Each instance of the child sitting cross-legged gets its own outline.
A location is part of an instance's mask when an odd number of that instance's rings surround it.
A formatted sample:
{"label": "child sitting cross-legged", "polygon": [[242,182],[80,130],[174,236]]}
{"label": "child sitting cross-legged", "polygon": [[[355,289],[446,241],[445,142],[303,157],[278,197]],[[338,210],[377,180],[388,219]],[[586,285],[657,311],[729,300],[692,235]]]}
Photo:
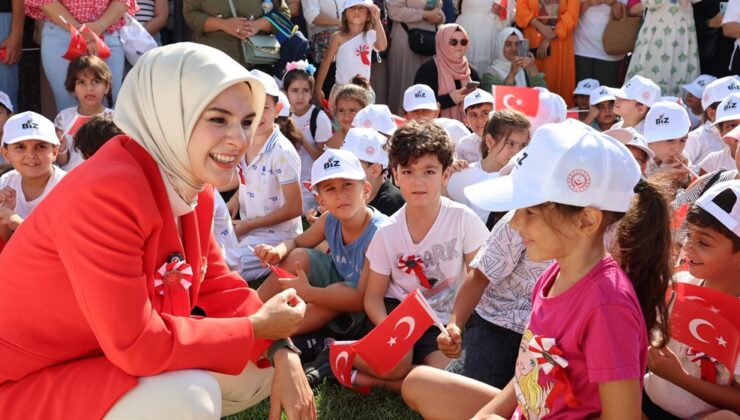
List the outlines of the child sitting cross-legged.
{"label": "child sitting cross-legged", "polygon": [[[367,254],[370,268],[364,300],[364,307],[370,321],[377,326],[414,288],[420,290],[443,323],[447,322],[453,307],[456,293],[464,278],[469,264],[489,234],[479,217],[467,207],[441,196],[442,187],[449,179],[453,153],[453,144],[443,129],[429,121],[410,121],[396,130],[387,145],[391,169],[407,204],[392,216],[388,224],[381,227],[371,242]],[[439,333],[436,327],[430,327],[397,367],[381,377],[366,366],[359,356],[354,362],[359,371],[355,377],[354,386],[381,385],[398,390],[402,379],[414,363],[444,368],[450,360],[438,350],[436,337]],[[407,272],[398,261],[412,261],[423,265],[422,273],[417,276],[416,271]]]}
{"label": "child sitting cross-legged", "polygon": [[[255,254],[263,263],[283,266],[285,270],[297,274],[296,278],[279,278],[273,272],[257,291],[264,302],[285,288],[294,288],[309,306],[296,334],[304,334],[318,330],[328,324],[331,333],[349,335],[361,328],[365,318],[362,313],[364,284],[367,273],[365,252],[378,227],[387,220],[386,216],[366,204],[370,191],[370,183],[365,180],[365,173],[357,157],[351,151],[332,149],[327,149],[314,163],[311,171],[312,187],[317,193],[318,203],[327,210],[309,229],[291,240],[284,241],[275,246],[259,245],[255,248]],[[379,135],[373,129],[351,129],[348,136]],[[313,249],[326,239],[330,249],[329,254]],[[350,312],[350,317],[337,318],[340,314]]]}

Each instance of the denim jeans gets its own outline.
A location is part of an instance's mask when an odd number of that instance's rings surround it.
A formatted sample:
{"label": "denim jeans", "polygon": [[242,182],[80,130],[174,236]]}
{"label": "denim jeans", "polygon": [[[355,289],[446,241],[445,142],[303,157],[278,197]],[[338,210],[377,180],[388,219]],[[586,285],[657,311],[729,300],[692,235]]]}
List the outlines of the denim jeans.
{"label": "denim jeans", "polygon": [[506,386],[513,376],[522,336],[518,333],[491,323],[481,317],[474,311],[467,323],[462,340],[462,350],[460,358],[453,360],[448,366],[446,370],[483,382],[500,389]]}
{"label": "denim jeans", "polygon": [[[9,96],[14,108],[17,108],[18,103],[17,100],[19,82],[18,71],[18,65],[17,63],[11,66],[0,63],[0,91],[4,92]],[[12,17],[12,13],[0,13],[0,41],[6,39],[10,33]],[[19,110],[15,109],[16,112]]]}
{"label": "denim jeans", "polygon": [[[77,105],[77,99],[65,89],[64,84],[66,78],[69,61],[62,57],[69,47],[70,36],[69,32],[53,23],[46,20],[42,33],[41,55],[43,68],[52,90],[58,111]],[[113,84],[112,88],[113,100],[115,101],[122,82],[123,74],[123,67],[125,59],[118,32],[111,33],[104,32],[104,40],[111,50],[111,55],[106,61],[112,73]]]}

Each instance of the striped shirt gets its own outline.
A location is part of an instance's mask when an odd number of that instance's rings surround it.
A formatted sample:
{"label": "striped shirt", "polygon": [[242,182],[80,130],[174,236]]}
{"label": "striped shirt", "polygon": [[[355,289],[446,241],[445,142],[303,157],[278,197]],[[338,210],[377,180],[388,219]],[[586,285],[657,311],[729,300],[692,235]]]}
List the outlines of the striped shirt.
{"label": "striped shirt", "polygon": [[155,0],[138,0],[137,3],[140,9],[139,10],[134,17],[138,21],[143,25],[148,22],[154,17],[155,13]]}

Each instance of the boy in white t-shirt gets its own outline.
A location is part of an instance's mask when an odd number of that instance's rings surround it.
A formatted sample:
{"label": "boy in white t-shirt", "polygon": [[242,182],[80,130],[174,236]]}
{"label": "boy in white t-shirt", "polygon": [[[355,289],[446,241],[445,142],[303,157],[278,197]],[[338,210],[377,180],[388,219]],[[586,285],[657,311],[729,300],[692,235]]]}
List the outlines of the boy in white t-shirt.
{"label": "boy in white t-shirt", "polygon": [[481,147],[481,140],[488,120],[488,116],[493,109],[493,96],[489,93],[481,89],[477,89],[464,98],[464,108],[466,125],[472,129],[472,133],[460,139],[456,146],[455,155],[458,160],[465,160],[469,162],[476,162],[482,160]]}
{"label": "boy in white t-shirt", "polygon": [[727,147],[720,151],[716,151],[708,154],[699,164],[701,170],[700,174],[710,173],[719,170],[728,170],[735,169],[736,140],[731,137],[726,137],[727,134],[740,124],[740,93],[735,93],[726,97],[717,107],[715,124]]}
{"label": "boy in white t-shirt", "polygon": [[[389,141],[389,160],[394,175],[407,204],[391,217],[388,224],[379,228],[367,251],[370,270],[364,301],[365,310],[369,319],[377,326],[414,288],[420,290],[443,323],[447,322],[453,307],[455,295],[466,274],[469,264],[488,235],[488,230],[478,216],[469,208],[441,196],[442,188],[449,178],[454,146],[444,131],[434,123],[427,121],[411,121],[398,129]],[[412,364],[423,364],[444,368],[450,360],[437,349],[438,330],[432,326],[422,337],[396,368],[380,379],[369,369],[358,364],[360,371],[356,376],[355,385],[383,385],[400,390],[400,381],[408,372]],[[413,270],[415,265],[421,265],[422,270]]]}
{"label": "boy in white t-shirt", "polygon": [[0,177],[0,239],[6,241],[38,204],[61,179],[66,174],[63,170],[54,167],[53,163],[58,154],[60,142],[56,135],[53,123],[42,116],[33,112],[24,112],[8,119],[4,127],[2,139],[2,157],[12,165],[15,169]]}

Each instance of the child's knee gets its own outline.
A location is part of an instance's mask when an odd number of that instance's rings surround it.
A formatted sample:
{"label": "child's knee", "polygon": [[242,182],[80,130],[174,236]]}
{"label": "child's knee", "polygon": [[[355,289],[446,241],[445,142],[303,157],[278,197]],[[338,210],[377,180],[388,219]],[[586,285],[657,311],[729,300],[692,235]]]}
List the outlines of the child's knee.
{"label": "child's knee", "polygon": [[308,273],[310,269],[310,258],[309,254],[305,248],[296,248],[291,251],[283,261],[282,265],[287,269],[292,270],[295,266],[296,262],[300,263],[302,268],[304,272]]}

